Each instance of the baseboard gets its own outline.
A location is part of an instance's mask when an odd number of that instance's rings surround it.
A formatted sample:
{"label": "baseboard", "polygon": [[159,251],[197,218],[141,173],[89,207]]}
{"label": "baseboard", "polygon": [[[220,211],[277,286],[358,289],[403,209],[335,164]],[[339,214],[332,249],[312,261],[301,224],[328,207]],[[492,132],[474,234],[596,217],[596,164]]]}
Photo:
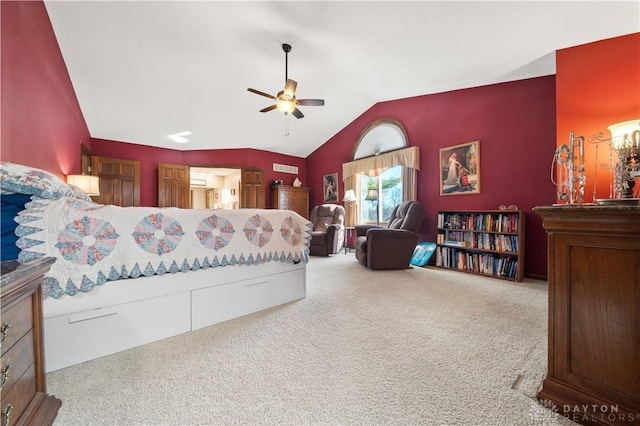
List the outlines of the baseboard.
{"label": "baseboard", "polygon": [[526,273],[524,274],[525,278],[529,278],[537,280],[548,281],[548,277],[546,276],[534,274],[530,274]]}

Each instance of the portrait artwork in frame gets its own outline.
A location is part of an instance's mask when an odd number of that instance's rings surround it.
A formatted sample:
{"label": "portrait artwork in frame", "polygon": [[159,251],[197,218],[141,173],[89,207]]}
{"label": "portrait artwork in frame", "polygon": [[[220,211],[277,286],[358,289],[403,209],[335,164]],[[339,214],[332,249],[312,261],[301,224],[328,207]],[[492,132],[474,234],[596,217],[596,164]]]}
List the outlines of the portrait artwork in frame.
{"label": "portrait artwork in frame", "polygon": [[441,174],[440,177],[440,195],[480,194],[480,141],[474,141],[472,142],[441,148],[439,157]]}
{"label": "portrait artwork in frame", "polygon": [[323,176],[323,199],[325,203],[334,203],[338,201],[338,172],[329,174]]}

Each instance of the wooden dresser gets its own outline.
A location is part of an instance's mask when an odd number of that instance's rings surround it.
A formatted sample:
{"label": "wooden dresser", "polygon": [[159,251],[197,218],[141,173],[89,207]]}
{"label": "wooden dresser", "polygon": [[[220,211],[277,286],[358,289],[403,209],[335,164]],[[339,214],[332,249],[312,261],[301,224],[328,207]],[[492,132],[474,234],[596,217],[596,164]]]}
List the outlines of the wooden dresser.
{"label": "wooden dresser", "polygon": [[303,187],[297,187],[285,185],[273,185],[271,188],[271,208],[278,209],[285,209],[294,211],[307,219],[309,218],[309,188]]}
{"label": "wooden dresser", "polygon": [[39,426],[52,424],[61,405],[60,400],[46,394],[45,372],[43,346],[42,286],[43,276],[54,262],[55,258],[43,258],[20,264],[16,261],[2,261],[1,292],[1,327],[0,331],[1,347],[0,375],[1,387],[1,425],[8,426],[16,424],[35,425]]}
{"label": "wooden dresser", "polygon": [[538,400],[554,403],[559,413],[581,424],[614,425],[640,425],[640,206],[552,206],[533,209],[543,218],[543,225],[548,234],[549,314],[548,369]]}

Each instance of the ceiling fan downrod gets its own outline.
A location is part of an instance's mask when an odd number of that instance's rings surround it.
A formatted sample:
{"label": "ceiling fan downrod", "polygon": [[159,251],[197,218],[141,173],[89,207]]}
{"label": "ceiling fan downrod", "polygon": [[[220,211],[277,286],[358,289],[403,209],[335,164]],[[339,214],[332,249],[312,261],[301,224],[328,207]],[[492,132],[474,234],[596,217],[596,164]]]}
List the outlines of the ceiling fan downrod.
{"label": "ceiling fan downrod", "polygon": [[288,79],[288,54],[291,50],[292,49],[291,45],[284,43],[283,45],[282,43],[282,48],[285,53],[285,85]]}

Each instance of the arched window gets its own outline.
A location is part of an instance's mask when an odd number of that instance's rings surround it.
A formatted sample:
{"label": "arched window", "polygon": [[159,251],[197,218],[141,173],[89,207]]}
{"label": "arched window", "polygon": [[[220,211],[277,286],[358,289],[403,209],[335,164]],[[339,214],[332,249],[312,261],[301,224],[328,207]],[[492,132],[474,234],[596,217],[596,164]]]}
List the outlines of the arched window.
{"label": "arched window", "polygon": [[395,120],[389,119],[381,119],[373,122],[366,127],[361,133],[354,147],[353,160],[356,160],[404,148],[408,146],[406,133],[401,124]]}
{"label": "arched window", "polygon": [[402,201],[416,199],[416,173],[419,168],[419,147],[409,147],[405,130],[399,122],[391,119],[381,119],[370,124],[362,131],[354,147],[353,155],[354,161],[343,164],[343,178],[345,182],[345,190],[353,189],[356,195],[355,207],[346,202],[347,214],[347,226],[353,226],[360,223],[375,223],[386,222],[393,208]]}

